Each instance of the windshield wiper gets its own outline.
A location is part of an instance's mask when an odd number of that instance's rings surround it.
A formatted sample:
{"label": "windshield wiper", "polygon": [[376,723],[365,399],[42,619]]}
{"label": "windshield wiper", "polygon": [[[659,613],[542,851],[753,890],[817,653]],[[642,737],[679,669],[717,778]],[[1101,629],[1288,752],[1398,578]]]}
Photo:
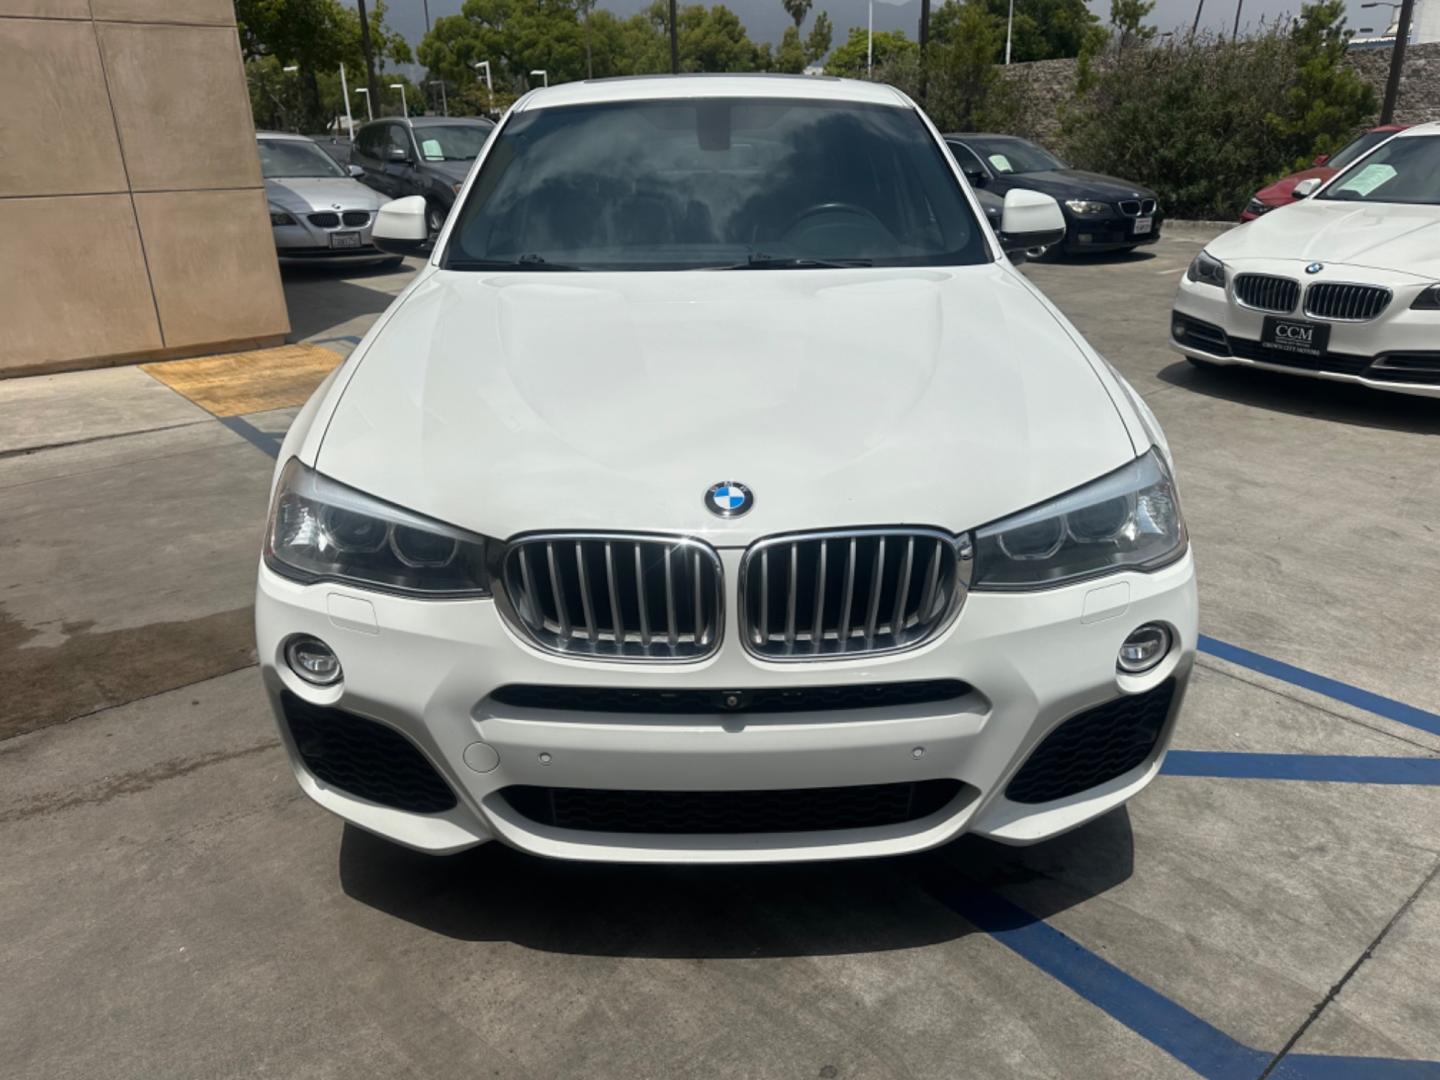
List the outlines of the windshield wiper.
{"label": "windshield wiper", "polygon": [[445,268],[459,270],[492,270],[501,269],[535,271],[557,271],[570,272],[581,271],[585,268],[575,265],[550,262],[538,254],[527,253],[510,260],[453,258],[447,261]]}
{"label": "windshield wiper", "polygon": [[799,256],[772,256],[762,252],[755,252],[748,256],[747,261],[715,268],[725,270],[752,270],[868,267],[873,265],[873,260],[868,258],[830,260]]}

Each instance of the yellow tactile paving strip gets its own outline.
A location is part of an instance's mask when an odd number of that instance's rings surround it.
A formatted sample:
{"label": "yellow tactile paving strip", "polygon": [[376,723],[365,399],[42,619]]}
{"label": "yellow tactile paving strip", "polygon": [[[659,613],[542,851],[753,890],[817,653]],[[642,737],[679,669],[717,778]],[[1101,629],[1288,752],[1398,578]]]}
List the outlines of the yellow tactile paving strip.
{"label": "yellow tactile paving strip", "polygon": [[336,352],[317,346],[297,344],[262,350],[140,365],[142,370],[202,408],[219,417],[234,416],[302,405],[318,385],[342,359]]}

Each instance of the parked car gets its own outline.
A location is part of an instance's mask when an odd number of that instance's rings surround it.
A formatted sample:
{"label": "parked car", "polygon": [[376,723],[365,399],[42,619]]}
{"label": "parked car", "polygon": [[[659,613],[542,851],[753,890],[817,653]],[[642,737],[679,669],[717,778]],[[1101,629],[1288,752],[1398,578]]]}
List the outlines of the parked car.
{"label": "parked car", "polygon": [[350,160],[366,170],[365,183],[390,198],[421,196],[427,201],[427,217],[432,235],[438,233],[472,164],[495,125],[490,120],[469,118],[421,117],[382,119],[365,124],[357,131]]}
{"label": "parked car", "polygon": [[[923,850],[969,831],[1013,843],[1039,842],[1122,805],[1157,775],[1193,663],[1198,630],[1194,571],[1166,444],[1149,409],[1004,254],[1060,240],[1065,220],[1050,196],[1009,190],[997,239],[914,103],[889,86],[858,81],[727,75],[575,82],[526,94],[497,128],[423,270],[291,425],[280,453],[255,606],[260,668],[296,778],[314,801],[366,829],[416,849],[447,853],[494,839],[543,856],[618,862],[772,862],[873,856]],[[386,204],[375,235],[388,250],[411,252],[426,242],[426,203],[418,196]]]}
{"label": "parked car", "polygon": [[1069,254],[1132,249],[1158,240],[1164,216],[1154,192],[1132,182],[1069,167],[1038,144],[1013,136],[988,134],[954,133],[945,135],[945,141],[970,184],[978,190],[991,191],[1000,196],[1015,188],[1039,191],[1056,199],[1061,205],[1068,227],[1059,253]]}
{"label": "parked car", "polygon": [[1299,200],[1293,191],[1297,185],[1308,179],[1327,180],[1395,133],[1405,129],[1405,125],[1381,125],[1362,133],[1332,155],[1320,155],[1315,158],[1312,167],[1289,175],[1259,190],[1240,214],[1241,222],[1250,221],[1276,208]]}
{"label": "parked car", "polygon": [[400,257],[380,251],[371,244],[371,231],[375,214],[386,200],[357,180],[363,171],[356,167],[346,169],[308,137],[260,131],[256,138],[277,255],[282,262],[308,262],[323,261],[401,263]]}
{"label": "parked car", "polygon": [[1428,123],[1398,133],[1327,182],[1309,178],[1297,187],[1303,201],[1222,235],[1199,253],[1179,286],[1171,329],[1173,347],[1200,365],[1250,365],[1416,395],[1440,398],[1440,123]]}

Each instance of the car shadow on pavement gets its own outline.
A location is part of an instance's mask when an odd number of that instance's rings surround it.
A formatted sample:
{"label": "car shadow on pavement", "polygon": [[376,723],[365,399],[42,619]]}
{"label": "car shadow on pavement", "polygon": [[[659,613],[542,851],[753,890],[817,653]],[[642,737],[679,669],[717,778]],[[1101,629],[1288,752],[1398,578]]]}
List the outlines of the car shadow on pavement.
{"label": "car shadow on pavement", "polygon": [[347,324],[358,316],[375,315],[385,310],[409,281],[412,270],[405,265],[397,268],[363,267],[303,267],[284,269],[282,281],[291,324],[290,341],[306,339]]}
{"label": "car shadow on pavement", "polygon": [[953,910],[959,897],[1000,893],[1034,917],[1042,919],[1119,885],[1133,872],[1133,841],[1128,814],[1123,808],[1067,835],[1030,848],[1015,848],[968,836],[932,852],[898,858],[771,866],[649,866],[570,862],[529,856],[496,842],[447,858],[408,851],[347,824],[339,849],[339,879],[350,898],[437,934],[464,941],[506,941],[540,951],[579,955],[698,959],[850,954],[911,948],[963,937],[975,928]]}
{"label": "car shadow on pavement", "polygon": [[1193,392],[1246,405],[1352,425],[1419,434],[1440,434],[1440,400],[1372,389],[1362,386],[1240,366],[1198,367],[1182,360],[1163,369],[1156,375],[1161,381]]}

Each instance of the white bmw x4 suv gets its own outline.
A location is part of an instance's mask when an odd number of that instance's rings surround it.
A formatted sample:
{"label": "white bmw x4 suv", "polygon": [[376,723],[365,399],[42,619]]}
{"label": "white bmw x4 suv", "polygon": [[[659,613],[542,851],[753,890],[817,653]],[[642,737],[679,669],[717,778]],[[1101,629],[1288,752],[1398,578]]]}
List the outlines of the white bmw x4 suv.
{"label": "white bmw x4 suv", "polygon": [[[358,826],[419,850],[448,853],[494,839],[546,857],[639,862],[759,862],[916,852],[970,832],[1017,844],[1046,839],[1122,804],[1157,773],[1192,666],[1198,628],[1193,564],[1165,442],[1146,406],[1005,256],[1052,241],[1064,222],[1048,196],[1009,192],[1000,233],[993,232],[934,128],[910,100],[887,86],[829,79],[725,76],[617,80],[557,86],[522,98],[488,141],[427,264],[296,419],[280,454],[258,586],[257,633],[262,672],[299,785],[317,802]],[[401,199],[382,210],[374,235],[390,251],[415,249],[424,239],[423,207]]]}

